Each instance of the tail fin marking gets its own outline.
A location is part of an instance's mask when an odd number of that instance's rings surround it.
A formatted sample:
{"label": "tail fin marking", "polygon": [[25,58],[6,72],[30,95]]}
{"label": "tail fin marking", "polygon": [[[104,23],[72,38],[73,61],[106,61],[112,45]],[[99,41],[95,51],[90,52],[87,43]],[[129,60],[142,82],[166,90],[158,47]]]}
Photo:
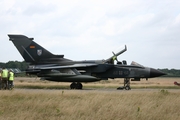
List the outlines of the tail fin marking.
{"label": "tail fin marking", "polygon": [[26,62],[35,63],[41,60],[49,58],[63,58],[63,55],[55,55],[50,52],[35,42],[34,43],[33,38],[29,38],[23,35],[16,35],[8,34],[8,35],[10,39],[8,40],[12,41],[15,46],[18,50]]}

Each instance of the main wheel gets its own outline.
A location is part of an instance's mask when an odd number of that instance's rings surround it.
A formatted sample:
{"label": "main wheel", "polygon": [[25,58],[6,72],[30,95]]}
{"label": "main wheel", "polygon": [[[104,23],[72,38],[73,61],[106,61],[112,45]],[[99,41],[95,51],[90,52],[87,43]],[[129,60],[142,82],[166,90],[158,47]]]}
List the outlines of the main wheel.
{"label": "main wheel", "polygon": [[82,89],[83,86],[82,85],[80,82],[77,82],[76,87],[76,89]]}
{"label": "main wheel", "polygon": [[76,89],[76,83],[74,81],[72,84],[71,82],[70,89]]}

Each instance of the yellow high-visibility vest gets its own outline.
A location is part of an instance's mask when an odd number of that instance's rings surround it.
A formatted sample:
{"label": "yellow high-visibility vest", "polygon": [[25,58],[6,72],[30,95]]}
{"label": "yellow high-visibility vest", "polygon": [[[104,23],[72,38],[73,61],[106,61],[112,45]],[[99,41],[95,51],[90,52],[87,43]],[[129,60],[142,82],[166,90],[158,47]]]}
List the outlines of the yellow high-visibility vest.
{"label": "yellow high-visibility vest", "polygon": [[8,70],[7,69],[3,69],[2,72],[2,78],[8,78]]}
{"label": "yellow high-visibility vest", "polygon": [[9,80],[12,81],[14,80],[14,73],[13,72],[9,72]]}
{"label": "yellow high-visibility vest", "polygon": [[111,59],[116,60],[118,58],[115,56]]}

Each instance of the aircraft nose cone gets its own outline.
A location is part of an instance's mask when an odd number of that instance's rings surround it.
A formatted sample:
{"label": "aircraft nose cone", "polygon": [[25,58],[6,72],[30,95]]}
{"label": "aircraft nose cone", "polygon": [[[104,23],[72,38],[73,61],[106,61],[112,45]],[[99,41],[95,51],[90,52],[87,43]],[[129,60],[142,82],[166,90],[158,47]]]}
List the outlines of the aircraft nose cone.
{"label": "aircraft nose cone", "polygon": [[150,77],[158,77],[163,75],[167,75],[166,74],[160,71],[153,68],[151,68],[150,71]]}

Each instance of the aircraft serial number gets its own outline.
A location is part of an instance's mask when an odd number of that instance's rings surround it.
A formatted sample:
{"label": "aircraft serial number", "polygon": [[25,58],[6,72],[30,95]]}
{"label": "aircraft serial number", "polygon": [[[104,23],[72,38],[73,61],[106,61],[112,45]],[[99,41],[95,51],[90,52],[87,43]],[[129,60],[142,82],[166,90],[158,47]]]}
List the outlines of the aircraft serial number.
{"label": "aircraft serial number", "polygon": [[128,75],[129,73],[129,71],[114,71],[113,74],[116,75]]}

